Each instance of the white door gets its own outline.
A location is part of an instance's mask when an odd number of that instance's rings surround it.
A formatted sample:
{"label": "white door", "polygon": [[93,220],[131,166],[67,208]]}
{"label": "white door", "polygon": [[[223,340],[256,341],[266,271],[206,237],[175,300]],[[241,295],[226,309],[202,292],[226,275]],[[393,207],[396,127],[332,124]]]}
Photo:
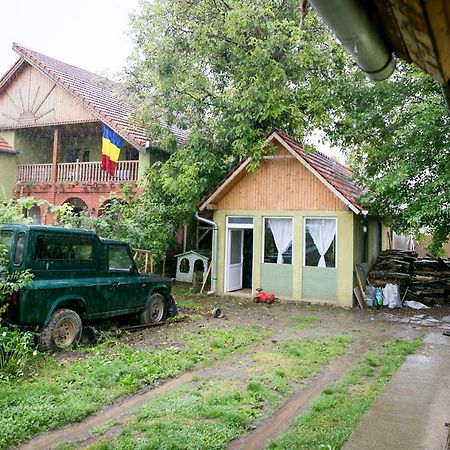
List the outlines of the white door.
{"label": "white door", "polygon": [[227,283],[227,291],[233,291],[242,289],[243,269],[243,247],[244,229],[229,229],[228,240],[228,260]]}

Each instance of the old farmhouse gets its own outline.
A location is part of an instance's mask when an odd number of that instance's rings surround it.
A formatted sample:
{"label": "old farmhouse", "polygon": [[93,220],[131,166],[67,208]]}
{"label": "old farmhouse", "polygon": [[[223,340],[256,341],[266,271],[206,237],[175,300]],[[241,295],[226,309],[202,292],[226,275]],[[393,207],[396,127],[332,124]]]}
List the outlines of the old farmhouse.
{"label": "old farmhouse", "polygon": [[[0,80],[0,197],[7,198],[22,193],[46,200],[55,205],[70,203],[75,207],[87,209],[92,215],[97,215],[101,205],[110,192],[118,192],[122,183],[135,184],[153,162],[163,156],[149,139],[143,129],[134,123],[126,91],[122,85],[84,70],[14,44],[13,48],[20,58]],[[115,175],[111,177],[108,173],[101,170],[102,123],[106,125],[124,139]],[[184,145],[187,133],[175,128],[174,132],[179,145]],[[43,210],[36,208],[33,212],[36,222],[41,222]]]}

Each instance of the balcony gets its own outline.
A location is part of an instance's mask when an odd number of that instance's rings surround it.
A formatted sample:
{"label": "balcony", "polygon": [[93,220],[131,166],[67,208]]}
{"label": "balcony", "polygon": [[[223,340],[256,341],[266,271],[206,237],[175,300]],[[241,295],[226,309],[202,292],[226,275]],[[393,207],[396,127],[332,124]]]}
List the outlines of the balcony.
{"label": "balcony", "polygon": [[[57,163],[56,183],[77,183],[102,182],[106,183],[111,182],[115,183],[134,182],[138,180],[138,166],[139,162],[137,161],[118,161],[115,174],[112,178],[107,172],[101,170],[101,162],[89,162]],[[48,184],[52,184],[52,164],[27,164],[23,165],[18,165],[17,176],[17,183],[27,183]]]}

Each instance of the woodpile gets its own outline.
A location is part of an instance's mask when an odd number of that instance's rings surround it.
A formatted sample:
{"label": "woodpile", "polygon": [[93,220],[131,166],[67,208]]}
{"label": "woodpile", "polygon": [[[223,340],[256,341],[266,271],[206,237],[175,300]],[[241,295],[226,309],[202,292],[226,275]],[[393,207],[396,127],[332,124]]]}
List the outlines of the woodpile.
{"label": "woodpile", "polygon": [[408,291],[404,299],[418,301],[428,306],[436,304],[443,304],[449,302],[450,286],[450,260],[445,260],[440,258],[436,259],[430,256],[415,259],[417,260],[414,263],[414,274],[410,282]]}
{"label": "woodpile", "polygon": [[390,283],[399,285],[401,295],[403,300],[416,301],[429,306],[436,304],[442,304],[450,302],[450,259],[433,258],[432,256],[420,257],[414,251],[391,250],[387,250],[380,253],[373,268],[369,273],[370,282],[373,287],[384,287],[386,284]]}
{"label": "woodpile", "polygon": [[418,254],[412,251],[392,250],[385,250],[380,253],[373,268],[369,273],[370,283],[375,287],[383,287],[388,283],[401,285],[399,287],[406,289],[413,274],[414,264]]}

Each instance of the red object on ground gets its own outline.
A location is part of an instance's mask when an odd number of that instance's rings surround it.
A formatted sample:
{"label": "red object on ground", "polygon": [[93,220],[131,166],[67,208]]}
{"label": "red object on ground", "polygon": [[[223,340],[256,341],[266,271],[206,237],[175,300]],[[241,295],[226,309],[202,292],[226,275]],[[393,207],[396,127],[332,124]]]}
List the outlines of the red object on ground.
{"label": "red object on ground", "polygon": [[273,303],[275,298],[275,297],[274,293],[270,293],[262,292],[263,291],[259,292],[255,295],[254,300],[257,303]]}

